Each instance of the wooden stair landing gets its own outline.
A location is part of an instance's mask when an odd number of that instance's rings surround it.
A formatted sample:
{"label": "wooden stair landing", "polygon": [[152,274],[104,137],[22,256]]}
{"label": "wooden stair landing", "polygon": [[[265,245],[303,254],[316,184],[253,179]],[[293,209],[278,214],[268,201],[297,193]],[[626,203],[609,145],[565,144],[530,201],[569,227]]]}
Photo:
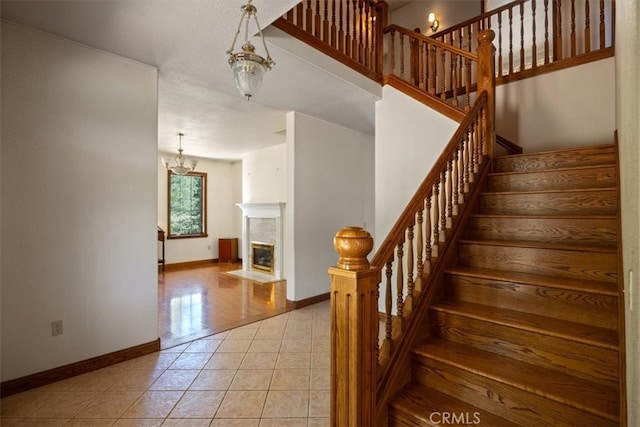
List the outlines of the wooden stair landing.
{"label": "wooden stair landing", "polygon": [[[466,236],[457,241],[457,265],[451,265],[445,273],[441,296],[429,309],[428,338],[412,350],[412,380],[389,405],[389,426],[419,426],[438,425],[432,414],[446,412],[459,415],[450,425],[462,425],[479,417],[480,425],[517,426],[612,426],[620,424],[619,339],[618,312],[620,304],[617,271],[617,222],[618,206],[615,146],[600,146],[498,157],[494,161],[494,173],[489,175],[476,212],[468,221]],[[465,413],[471,420],[460,418]]]}

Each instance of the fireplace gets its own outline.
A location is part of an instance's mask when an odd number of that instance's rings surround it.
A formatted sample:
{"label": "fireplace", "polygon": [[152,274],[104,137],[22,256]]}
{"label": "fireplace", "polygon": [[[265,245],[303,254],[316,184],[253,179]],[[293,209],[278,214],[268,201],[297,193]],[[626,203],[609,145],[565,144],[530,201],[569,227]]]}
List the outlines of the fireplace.
{"label": "fireplace", "polygon": [[[263,272],[270,273],[274,278],[274,280],[281,280],[285,279],[283,275],[284,259],[284,241],[283,237],[284,223],[284,213],[285,203],[242,203],[237,205],[243,210],[242,227],[242,265],[243,271],[249,273],[256,270]],[[265,243],[273,246],[271,256],[271,270],[256,268],[253,264],[253,250],[250,243]]]}
{"label": "fireplace", "polygon": [[261,271],[270,274],[274,274],[274,244],[258,242],[251,242],[251,269],[255,271]]}

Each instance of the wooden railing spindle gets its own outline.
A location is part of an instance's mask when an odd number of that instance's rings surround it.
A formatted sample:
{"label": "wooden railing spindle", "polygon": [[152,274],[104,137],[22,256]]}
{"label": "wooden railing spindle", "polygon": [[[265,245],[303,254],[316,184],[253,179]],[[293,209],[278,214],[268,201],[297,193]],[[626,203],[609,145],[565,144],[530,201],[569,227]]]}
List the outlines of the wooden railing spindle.
{"label": "wooden railing spindle", "polygon": [[554,0],[555,6],[555,13],[554,18],[555,25],[554,56],[554,60],[557,61],[563,59],[563,41],[562,18],[562,0]]}
{"label": "wooden railing spindle", "polygon": [[536,34],[536,0],[531,1],[532,25],[532,48],[531,52],[532,64],[531,63],[532,68],[536,68],[538,60],[537,57]]}
{"label": "wooden railing spindle", "polygon": [[331,8],[332,14],[331,20],[330,35],[330,45],[335,48],[337,47],[337,36],[336,15],[336,4],[335,0],[332,0],[332,4]]}
{"label": "wooden railing spindle", "polygon": [[[425,243],[424,240],[423,222],[424,208],[421,207],[418,211],[416,215],[416,219],[417,233],[416,240],[417,272],[415,281],[414,286],[414,292],[419,295],[423,289],[422,285],[422,281],[424,270],[424,259],[423,259]],[[424,201],[421,205],[424,206]]]}
{"label": "wooden railing spindle", "polygon": [[426,231],[425,240],[425,258],[424,265],[427,273],[431,272],[432,243],[432,230],[431,221],[432,213],[431,202],[432,192],[429,192],[425,199],[425,233]]}
{"label": "wooden railing spindle", "polygon": [[570,45],[570,49],[571,55],[572,57],[576,55],[576,28],[575,5],[575,0],[571,0],[571,20]]}
{"label": "wooden railing spindle", "polygon": [[544,0],[544,6],[545,22],[544,27],[545,25],[545,29],[544,56],[544,64],[548,64],[550,60],[549,37],[549,30],[548,7],[548,1],[550,0]]}
{"label": "wooden railing spindle", "polygon": [[397,252],[396,256],[397,260],[396,281],[396,317],[398,320],[398,327],[399,331],[403,331],[404,317],[404,301],[403,297],[404,283],[404,271],[403,267],[404,245],[404,239],[398,243],[397,248]]}
{"label": "wooden railing spindle", "polygon": [[447,201],[446,176],[446,171],[447,170],[443,169],[440,174],[440,187],[441,185],[440,194],[441,199],[440,202],[440,225],[439,242],[444,242],[446,238],[447,220]]}
{"label": "wooden railing spindle", "polygon": [[307,0],[306,16],[306,20],[305,29],[308,33],[312,33],[313,21],[313,13],[312,9],[311,0]]}
{"label": "wooden railing spindle", "polygon": [[404,302],[404,314],[403,318],[410,316],[413,310],[414,300],[414,227],[414,223],[407,228],[406,264],[407,266],[407,295]]}
{"label": "wooden railing spindle", "polygon": [[604,49],[606,45],[606,35],[605,12],[605,4],[604,0],[600,0],[600,8],[599,41],[599,47],[600,49]]}
{"label": "wooden railing spindle", "polygon": [[314,19],[314,36],[317,38],[321,38],[321,23],[320,4],[320,0],[316,0],[315,12]]}
{"label": "wooden railing spindle", "polygon": [[585,19],[584,42],[584,47],[585,53],[589,53],[591,50],[591,43],[590,20],[590,9],[589,0],[585,0]]}

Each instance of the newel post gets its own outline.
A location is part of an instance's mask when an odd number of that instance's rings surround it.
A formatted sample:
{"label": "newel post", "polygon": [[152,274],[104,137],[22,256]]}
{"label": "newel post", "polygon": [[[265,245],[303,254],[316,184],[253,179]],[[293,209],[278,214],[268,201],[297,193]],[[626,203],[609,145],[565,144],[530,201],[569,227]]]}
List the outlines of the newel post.
{"label": "newel post", "polygon": [[339,231],[334,238],[334,246],[339,255],[337,266],[329,269],[331,290],[330,309],[331,335],[331,425],[335,427],[371,427],[375,425],[374,421],[377,368],[378,330],[378,286],[381,276],[380,270],[370,266],[367,257],[373,247],[373,240],[370,234],[360,227],[348,227]]}
{"label": "newel post", "polygon": [[495,141],[495,47],[492,43],[496,35],[491,29],[481,31],[478,35],[478,46],[477,50],[478,60],[478,92],[487,91],[487,108],[484,120],[485,124],[485,145],[482,152],[487,155],[490,159],[493,158],[493,152]]}

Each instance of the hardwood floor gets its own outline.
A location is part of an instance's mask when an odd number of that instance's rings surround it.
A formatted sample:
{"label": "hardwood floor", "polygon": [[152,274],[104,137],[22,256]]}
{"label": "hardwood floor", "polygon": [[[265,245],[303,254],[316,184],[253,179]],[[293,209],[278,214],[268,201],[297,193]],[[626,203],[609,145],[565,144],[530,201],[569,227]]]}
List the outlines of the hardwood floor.
{"label": "hardwood floor", "polygon": [[158,279],[158,303],[159,333],[162,349],[167,348],[276,315],[288,311],[286,301],[286,281],[263,283],[241,278],[227,272],[242,269],[242,264],[212,264],[214,265],[182,270],[159,272]]}

